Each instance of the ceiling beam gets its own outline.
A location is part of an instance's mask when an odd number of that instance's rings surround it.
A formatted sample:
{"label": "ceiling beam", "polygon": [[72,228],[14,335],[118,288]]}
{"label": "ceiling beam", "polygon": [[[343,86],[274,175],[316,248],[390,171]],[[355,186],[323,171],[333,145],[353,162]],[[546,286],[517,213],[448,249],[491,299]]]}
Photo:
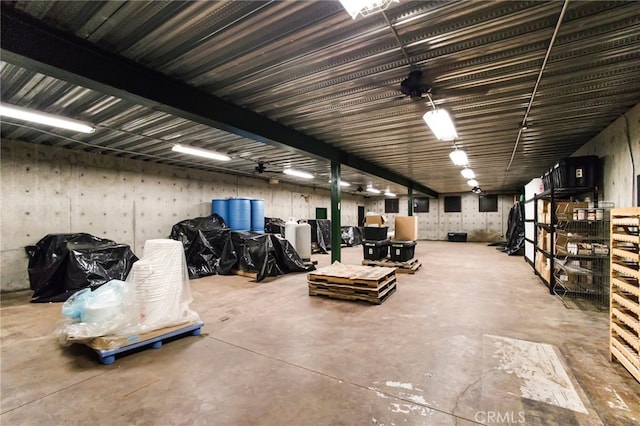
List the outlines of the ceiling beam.
{"label": "ceiling beam", "polygon": [[1,10],[1,41],[2,60],[64,81],[91,89],[251,139],[310,156],[336,162],[401,185],[430,196],[438,197],[435,190],[301,132],[272,120],[261,114],[248,110],[143,66],[123,57],[104,50],[95,45],[70,34],[63,33],[26,14],[4,6]]}

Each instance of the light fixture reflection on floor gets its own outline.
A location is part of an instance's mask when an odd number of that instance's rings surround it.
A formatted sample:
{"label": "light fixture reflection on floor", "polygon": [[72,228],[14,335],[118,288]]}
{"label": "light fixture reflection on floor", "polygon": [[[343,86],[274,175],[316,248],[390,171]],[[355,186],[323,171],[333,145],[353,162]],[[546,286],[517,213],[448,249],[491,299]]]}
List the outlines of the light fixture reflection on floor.
{"label": "light fixture reflection on floor", "polygon": [[227,161],[231,160],[231,157],[220,153],[199,148],[198,148],[176,144],[172,146],[172,151],[201,157],[221,161]]}
{"label": "light fixture reflection on floor", "polygon": [[13,105],[4,103],[0,103],[0,116],[12,118],[45,125],[55,127],[71,130],[83,133],[92,133],[95,131],[95,127],[88,123],[52,114],[42,112]]}
{"label": "light fixture reflection on floor", "polygon": [[473,179],[475,178],[475,174],[472,169],[466,168],[465,168],[461,170],[461,172],[462,176],[467,179]]}
{"label": "light fixture reflection on floor", "polygon": [[434,134],[439,140],[448,141],[454,140],[458,138],[457,132],[449,114],[445,109],[435,109],[425,113],[423,117],[424,120]]}
{"label": "light fixture reflection on floor", "polygon": [[456,149],[449,154],[449,155],[452,161],[455,165],[462,166],[466,166],[468,163],[468,159],[466,153],[462,150]]}
{"label": "light fixture reflection on floor", "polygon": [[467,184],[472,187],[477,187],[479,185],[477,180],[473,179],[467,181]]}
{"label": "light fixture reflection on floor", "polygon": [[306,172],[288,168],[284,169],[283,172],[288,175],[302,178],[307,179],[312,179],[315,177],[311,174]]}

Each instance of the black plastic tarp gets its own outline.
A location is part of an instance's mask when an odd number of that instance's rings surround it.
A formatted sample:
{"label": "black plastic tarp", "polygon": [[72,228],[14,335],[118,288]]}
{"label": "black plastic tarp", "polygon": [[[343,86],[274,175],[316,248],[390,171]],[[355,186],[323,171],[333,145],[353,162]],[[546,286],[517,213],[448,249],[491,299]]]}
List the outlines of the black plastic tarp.
{"label": "black plastic tarp", "polygon": [[331,221],[328,219],[311,219],[307,220],[311,227],[311,236],[312,244],[316,243],[321,253],[327,254],[331,249]]}
{"label": "black plastic tarp", "polygon": [[505,236],[507,241],[504,250],[508,255],[515,255],[520,253],[524,248],[525,237],[524,220],[524,203],[518,202],[510,209],[507,232]]}
{"label": "black plastic tarp", "polygon": [[279,234],[284,236],[286,222],[279,218],[269,218],[265,217],[265,232],[268,233]]}
{"label": "black plastic tarp", "polygon": [[222,218],[217,214],[213,214],[209,216],[185,220],[178,223],[173,226],[171,231],[170,238],[182,242],[184,247],[189,276],[192,279],[216,274],[217,266],[218,262],[221,257],[229,234],[231,230],[227,226]]}
{"label": "black plastic tarp", "polygon": [[343,244],[349,247],[360,245],[362,244],[362,232],[359,227],[351,226],[341,226],[341,239]]}
{"label": "black plastic tarp", "polygon": [[269,276],[275,276],[293,272],[306,272],[316,269],[312,264],[304,264],[299,255],[287,240],[276,234],[267,233],[263,234],[245,231],[231,231],[226,241],[223,253],[218,264],[217,270],[219,274],[226,275],[232,274],[235,269],[247,272],[253,272],[257,274],[256,281],[258,282]]}
{"label": "black plastic tarp", "polygon": [[32,302],[62,302],[79,290],[86,287],[96,288],[113,279],[124,280],[128,274],[133,263],[138,260],[127,244],[119,244],[111,240],[99,238],[87,233],[70,233],[68,234],[50,234],[41,239],[35,246],[26,246],[26,251],[29,258],[28,271],[30,287],[34,292]]}

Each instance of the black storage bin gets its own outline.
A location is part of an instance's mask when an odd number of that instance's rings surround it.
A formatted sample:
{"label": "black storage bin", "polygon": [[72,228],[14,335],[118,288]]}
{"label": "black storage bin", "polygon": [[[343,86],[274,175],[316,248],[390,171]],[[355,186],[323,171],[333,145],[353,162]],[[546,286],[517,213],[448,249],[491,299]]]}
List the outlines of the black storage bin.
{"label": "black storage bin", "polygon": [[467,240],[467,233],[457,232],[449,232],[448,235],[448,241],[451,242],[466,242]]}
{"label": "black storage bin", "polygon": [[363,236],[363,240],[378,241],[387,239],[388,227],[377,227],[365,226],[363,229],[364,233]]}
{"label": "black storage bin", "polygon": [[405,262],[409,260],[413,259],[415,250],[416,242],[414,241],[391,241],[390,246],[390,260],[397,262]]}
{"label": "black storage bin", "polygon": [[549,190],[551,189],[552,179],[552,175],[551,171],[547,172],[542,176],[544,191]]}
{"label": "black storage bin", "polygon": [[554,188],[568,188],[591,187],[595,186],[599,176],[600,162],[598,156],[583,156],[581,157],[570,157],[559,161],[554,167],[552,171],[552,176]]}
{"label": "black storage bin", "polygon": [[370,241],[364,240],[362,246],[363,244],[363,249],[364,259],[371,260],[380,260],[386,258],[389,250],[390,240],[382,240]]}

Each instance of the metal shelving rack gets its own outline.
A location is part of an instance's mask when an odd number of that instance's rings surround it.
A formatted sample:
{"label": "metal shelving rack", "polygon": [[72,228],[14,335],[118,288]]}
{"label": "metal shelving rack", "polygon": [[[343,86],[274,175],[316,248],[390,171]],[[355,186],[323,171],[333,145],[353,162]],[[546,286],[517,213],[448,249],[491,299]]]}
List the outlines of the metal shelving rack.
{"label": "metal shelving rack", "polygon": [[619,361],[639,382],[640,380],[640,239],[638,230],[640,225],[640,208],[611,209],[610,245],[611,249],[610,266],[610,359]]}
{"label": "metal shelving rack", "polygon": [[[594,207],[597,207],[598,199],[598,187],[589,187],[563,188],[554,188],[552,179],[550,183],[550,188],[541,193],[534,196],[535,206],[535,223],[534,244],[535,248],[534,257],[534,271],[548,288],[551,294],[559,294],[563,297],[568,295],[575,296],[585,292],[574,289],[567,289],[564,285],[557,289],[556,286],[556,275],[555,271],[556,267],[555,256],[555,235],[558,224],[556,216],[556,203],[559,198],[568,198],[580,195],[591,194],[594,203]],[[548,201],[550,210],[550,223],[546,223],[540,222],[538,215],[538,202],[541,200]],[[536,267],[538,256],[543,256],[548,260],[550,272],[548,281],[542,274]],[[538,236],[542,228],[550,234],[549,249],[545,250],[539,247],[539,240]],[[608,281],[608,273],[606,277]]]}
{"label": "metal shelving rack", "polygon": [[534,234],[536,233],[535,224],[535,213],[536,205],[535,196],[525,200],[524,210],[525,214],[524,220],[525,224],[525,254],[524,259],[531,266],[535,268],[534,260],[535,254],[535,238]]}
{"label": "metal shelving rack", "polygon": [[555,232],[556,238],[554,258],[554,293],[562,299],[566,297],[578,297],[589,300],[603,309],[608,309],[609,301],[609,234],[610,229],[609,218],[609,209],[600,208],[602,216],[599,220],[593,219],[566,221],[558,221]]}

